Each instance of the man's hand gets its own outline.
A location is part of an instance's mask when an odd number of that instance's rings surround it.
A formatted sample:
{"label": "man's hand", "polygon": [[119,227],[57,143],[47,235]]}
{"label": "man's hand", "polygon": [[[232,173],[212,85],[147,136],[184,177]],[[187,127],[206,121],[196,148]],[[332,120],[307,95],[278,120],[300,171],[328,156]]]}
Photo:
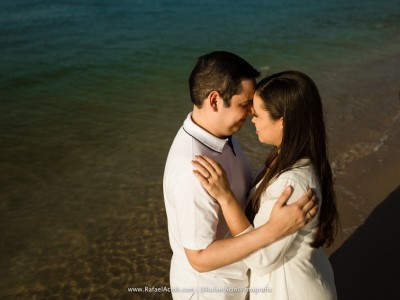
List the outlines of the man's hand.
{"label": "man's hand", "polygon": [[305,194],[295,202],[289,205],[286,204],[293,191],[292,186],[287,186],[273,207],[268,223],[275,226],[271,226],[277,235],[281,237],[292,234],[308,223],[317,213],[318,207],[313,189],[308,189],[307,193]]}

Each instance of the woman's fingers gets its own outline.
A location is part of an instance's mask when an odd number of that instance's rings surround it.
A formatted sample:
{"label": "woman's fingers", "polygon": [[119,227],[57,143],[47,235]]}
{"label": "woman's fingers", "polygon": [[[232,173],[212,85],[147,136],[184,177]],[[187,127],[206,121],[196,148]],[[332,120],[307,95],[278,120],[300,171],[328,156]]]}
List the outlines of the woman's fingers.
{"label": "woman's fingers", "polygon": [[204,154],[201,158],[209,164],[213,171],[217,174],[221,174],[223,171],[222,167],[216,161],[205,155]]}
{"label": "woman's fingers", "polygon": [[197,155],[196,155],[194,159],[192,162],[196,167],[206,178],[214,175],[217,174],[213,166],[210,162],[214,163],[214,161],[212,159],[208,158],[208,161],[205,157]]}
{"label": "woman's fingers", "polygon": [[209,183],[207,179],[202,173],[197,170],[193,170],[193,173],[200,182],[204,187],[208,186]]}

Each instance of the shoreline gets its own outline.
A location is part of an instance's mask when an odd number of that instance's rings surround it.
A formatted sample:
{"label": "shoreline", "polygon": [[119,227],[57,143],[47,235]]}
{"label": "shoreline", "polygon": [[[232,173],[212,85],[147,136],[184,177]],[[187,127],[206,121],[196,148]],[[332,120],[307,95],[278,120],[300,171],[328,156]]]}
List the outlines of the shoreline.
{"label": "shoreline", "polygon": [[330,248],[326,249],[328,254],[333,254],[354,232],[358,227],[362,225],[377,206],[381,203],[393,192],[399,188],[400,183],[399,179],[400,173],[400,142],[396,140],[400,134],[400,120],[397,120],[393,125],[393,130],[379,151],[373,152],[357,160],[350,162],[343,171],[343,173],[338,175],[336,179],[336,190],[337,202],[342,225],[342,234],[338,234],[337,241]]}
{"label": "shoreline", "polygon": [[[336,154],[332,164],[332,169],[335,175],[335,188],[337,199],[337,203],[342,225],[342,232],[338,234],[336,242],[325,251],[330,255],[344,243],[358,227],[362,225],[375,208],[400,186],[400,142],[398,138],[400,134],[400,88],[396,74],[396,68],[399,64],[400,52],[390,56],[381,66],[380,72],[376,72],[375,81],[370,78],[364,83],[368,87],[362,94],[359,87],[355,92],[348,86],[347,97],[355,96],[357,98],[370,97],[371,101],[367,104],[372,106],[372,111],[365,109],[365,114],[363,124],[368,127],[361,130],[367,132],[373,128],[373,133],[370,137],[357,135],[360,128],[353,122],[342,122],[347,124],[332,136],[332,144],[337,145],[345,139],[347,144],[344,149],[335,149]],[[380,88],[374,89],[374,84],[378,84]],[[392,78],[386,78],[387,74],[391,74]],[[363,67],[368,69],[370,63]],[[341,122],[335,125],[342,126]]]}
{"label": "shoreline", "polygon": [[337,176],[336,183],[337,200],[342,229],[333,245],[325,250],[328,255],[333,267],[338,295],[338,299],[367,299],[390,298],[397,293],[397,277],[386,275],[394,273],[398,262],[398,254],[400,247],[393,245],[393,237],[400,235],[400,228],[396,225],[397,213],[400,208],[400,142],[398,138],[400,134],[400,121],[397,117],[387,138],[378,150],[348,164],[345,168],[343,173]]}

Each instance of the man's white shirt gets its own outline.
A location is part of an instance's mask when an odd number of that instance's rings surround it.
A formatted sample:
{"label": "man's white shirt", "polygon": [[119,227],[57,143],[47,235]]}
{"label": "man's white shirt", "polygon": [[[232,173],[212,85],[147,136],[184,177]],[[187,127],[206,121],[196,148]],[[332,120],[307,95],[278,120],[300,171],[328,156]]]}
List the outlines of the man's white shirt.
{"label": "man's white shirt", "polygon": [[184,248],[195,250],[206,249],[214,240],[230,237],[230,233],[218,203],[213,200],[204,189],[193,174],[193,167],[191,163],[195,156],[204,154],[216,160],[226,171],[232,190],[244,209],[247,203],[247,194],[250,189],[252,181],[251,170],[244,154],[236,140],[232,136],[230,144],[229,138],[221,139],[214,136],[194,123],[190,113],[179,130],[170,149],[165,167],[163,185],[165,206],[168,220],[168,231],[171,248],[173,252],[170,271],[170,282],[173,299],[245,299],[246,291],[249,283],[247,274],[248,268],[242,261],[208,272],[200,273],[192,268],[185,254]]}

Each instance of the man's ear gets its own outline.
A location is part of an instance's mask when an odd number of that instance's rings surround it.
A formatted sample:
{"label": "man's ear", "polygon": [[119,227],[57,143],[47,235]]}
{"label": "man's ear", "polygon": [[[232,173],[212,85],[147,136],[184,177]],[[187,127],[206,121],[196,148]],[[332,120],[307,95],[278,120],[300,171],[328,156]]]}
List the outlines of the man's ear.
{"label": "man's ear", "polygon": [[214,112],[218,111],[218,102],[220,99],[221,98],[219,92],[217,91],[211,91],[208,96],[207,98],[208,104],[212,109]]}

